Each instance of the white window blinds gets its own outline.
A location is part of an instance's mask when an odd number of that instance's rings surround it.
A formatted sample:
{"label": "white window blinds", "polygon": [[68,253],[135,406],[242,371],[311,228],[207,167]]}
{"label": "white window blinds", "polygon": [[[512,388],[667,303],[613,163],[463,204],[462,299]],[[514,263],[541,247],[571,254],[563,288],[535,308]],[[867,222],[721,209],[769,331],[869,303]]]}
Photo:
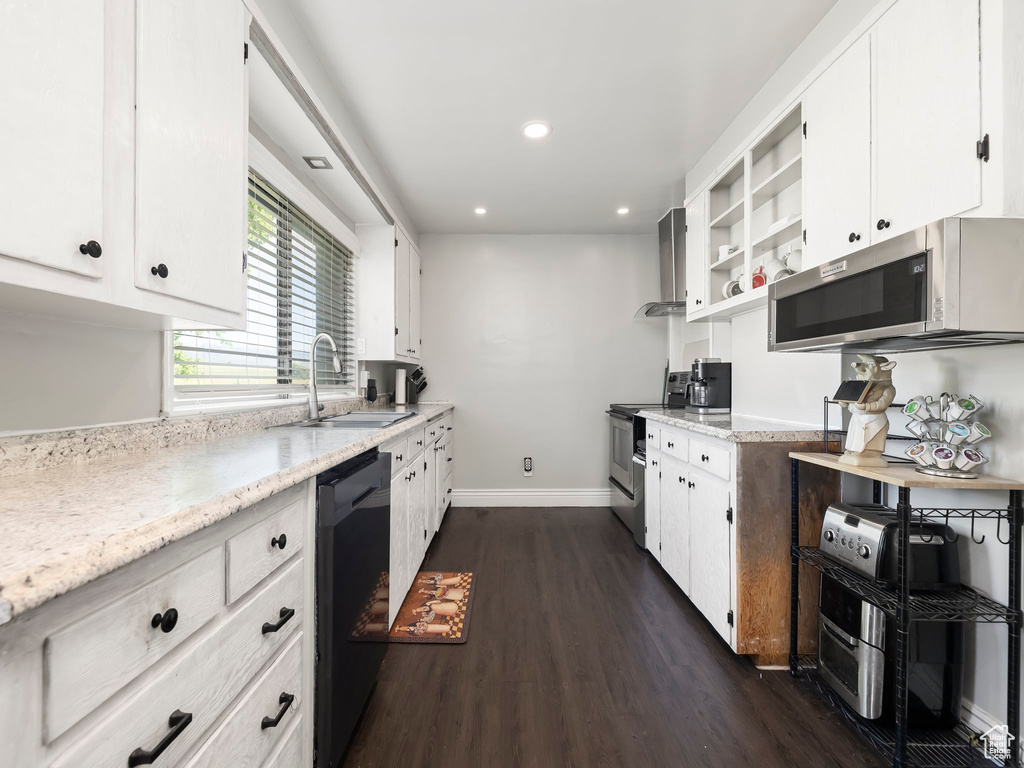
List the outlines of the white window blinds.
{"label": "white window blinds", "polygon": [[317,333],[328,332],[337,342],[343,371],[336,375],[326,343],[318,356],[316,371],[318,387],[353,392],[356,366],[354,358],[353,253],[256,172],[249,170],[249,218],[247,271],[247,318],[245,331],[174,331],[173,374],[176,395],[190,399],[210,391],[223,395],[249,393],[280,394],[308,388],[310,345]]}

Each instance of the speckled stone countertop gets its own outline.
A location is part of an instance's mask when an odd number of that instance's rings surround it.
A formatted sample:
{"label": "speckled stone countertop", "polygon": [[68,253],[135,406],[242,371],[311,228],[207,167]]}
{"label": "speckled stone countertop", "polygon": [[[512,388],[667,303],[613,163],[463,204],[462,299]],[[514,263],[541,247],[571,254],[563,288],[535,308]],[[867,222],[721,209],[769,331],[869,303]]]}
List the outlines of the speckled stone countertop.
{"label": "speckled stone countertop", "polygon": [[282,427],[190,444],[114,456],[0,478],[0,529],[4,538],[0,561],[0,624],[216,522],[418,426],[453,408],[451,403],[423,403],[407,407],[418,414],[390,428],[375,430],[321,429]]}
{"label": "speckled stone countertop", "polygon": [[823,431],[805,426],[732,414],[701,416],[679,409],[667,409],[663,411],[654,411],[642,410],[639,415],[649,420],[659,422],[696,433],[737,443],[750,442],[791,442],[823,440]]}

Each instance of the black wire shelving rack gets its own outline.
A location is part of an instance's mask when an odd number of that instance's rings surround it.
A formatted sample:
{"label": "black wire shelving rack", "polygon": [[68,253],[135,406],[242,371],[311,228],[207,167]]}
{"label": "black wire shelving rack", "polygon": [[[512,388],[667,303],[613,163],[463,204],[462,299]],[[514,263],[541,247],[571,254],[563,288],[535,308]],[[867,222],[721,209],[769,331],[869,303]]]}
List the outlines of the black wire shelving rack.
{"label": "black wire shelving rack", "polygon": [[[1009,489],[1009,502],[1006,508],[912,508],[909,487],[899,487],[899,502],[897,506],[898,542],[898,583],[892,590],[849,570],[825,557],[817,547],[799,545],[800,458],[792,458],[791,538],[791,608],[789,664],[791,675],[802,678],[860,735],[897,768],[968,768],[1001,765],[983,757],[981,736],[962,724],[952,730],[936,731],[917,729],[908,726],[909,639],[911,621],[944,621],[1005,623],[1008,631],[1007,688],[1007,726],[1011,735],[1008,759],[1002,765],[1021,767],[1019,737],[1020,728],[1022,599],[1021,590],[1022,524],[1024,517],[1024,492],[1020,489]],[[895,684],[895,724],[890,726],[861,718],[816,674],[817,657],[798,654],[799,577],[801,563],[806,563],[879,608],[895,620],[896,635]],[[926,519],[970,519],[972,541],[979,544],[986,538],[975,533],[976,520],[996,520],[998,542],[1009,547],[1008,570],[1008,606],[1000,603],[968,586],[946,591],[909,591],[909,534],[912,523]],[[882,481],[873,480],[873,501],[881,501]],[[855,468],[836,467],[841,471],[857,473]]]}

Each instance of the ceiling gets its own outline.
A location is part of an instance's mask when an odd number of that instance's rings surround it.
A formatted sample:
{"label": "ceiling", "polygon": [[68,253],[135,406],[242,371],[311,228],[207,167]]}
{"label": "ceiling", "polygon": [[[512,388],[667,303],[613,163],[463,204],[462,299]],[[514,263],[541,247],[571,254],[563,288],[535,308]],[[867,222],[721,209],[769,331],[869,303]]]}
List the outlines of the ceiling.
{"label": "ceiling", "polygon": [[[650,233],[669,205],[672,189],[837,0],[630,0],[516,0],[512,2],[393,0],[292,0],[288,5],[387,173],[417,227],[424,233]],[[545,140],[529,141],[519,131],[532,118],[551,123],[554,132]],[[631,208],[627,217],[615,214],[620,205]],[[484,217],[473,213],[478,205],[488,209]]]}

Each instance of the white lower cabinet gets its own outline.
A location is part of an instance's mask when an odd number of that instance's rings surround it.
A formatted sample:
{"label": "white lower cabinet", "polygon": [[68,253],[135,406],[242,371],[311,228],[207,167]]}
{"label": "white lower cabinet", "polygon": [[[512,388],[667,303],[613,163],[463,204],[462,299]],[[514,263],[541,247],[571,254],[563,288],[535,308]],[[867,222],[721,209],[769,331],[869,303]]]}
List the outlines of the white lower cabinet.
{"label": "white lower cabinet", "polygon": [[684,593],[690,594],[690,523],[689,502],[687,492],[687,481],[688,469],[686,465],[673,459],[663,458],[660,495],[662,565]]}
{"label": "white lower cabinet", "polygon": [[698,469],[691,468],[688,481],[689,539],[690,548],[689,597],[720,635],[727,641],[731,640],[731,618],[733,614],[731,594],[733,551],[729,484]]}
{"label": "white lower cabinet", "polygon": [[450,501],[450,484],[452,467],[451,412],[382,447],[382,451],[392,453],[390,574],[389,593],[389,623],[393,625],[402,603],[412,586],[433,536],[439,529],[444,512]]}
{"label": "white lower cabinet", "polygon": [[648,457],[645,469],[645,494],[644,498],[645,518],[645,537],[646,547],[658,561],[662,562],[662,533],[661,488],[660,475],[663,460],[657,455],[651,452],[652,442],[648,439]]}
{"label": "white lower cabinet", "polygon": [[[661,451],[648,448],[645,475],[644,503],[647,547],[672,579],[709,621],[719,634],[735,649],[733,570],[736,562],[731,503],[735,473],[735,445],[710,438],[693,439],[680,431],[662,427],[660,434]],[[673,456],[665,453],[669,445],[673,446]],[[678,458],[679,453],[689,458],[689,462]]]}
{"label": "white lower cabinet", "polygon": [[301,507],[311,533],[315,510],[314,479],[272,497],[25,614],[0,629],[0,738],[6,764],[22,768],[143,765],[166,766],[257,766],[287,747],[291,767],[310,763],[313,734],[296,723],[312,723],[309,695],[303,681],[312,679],[312,660],[304,647],[314,628],[306,607],[312,605],[313,571],[301,540],[230,605],[225,596],[228,568],[225,553],[227,542],[257,530],[283,510]]}

